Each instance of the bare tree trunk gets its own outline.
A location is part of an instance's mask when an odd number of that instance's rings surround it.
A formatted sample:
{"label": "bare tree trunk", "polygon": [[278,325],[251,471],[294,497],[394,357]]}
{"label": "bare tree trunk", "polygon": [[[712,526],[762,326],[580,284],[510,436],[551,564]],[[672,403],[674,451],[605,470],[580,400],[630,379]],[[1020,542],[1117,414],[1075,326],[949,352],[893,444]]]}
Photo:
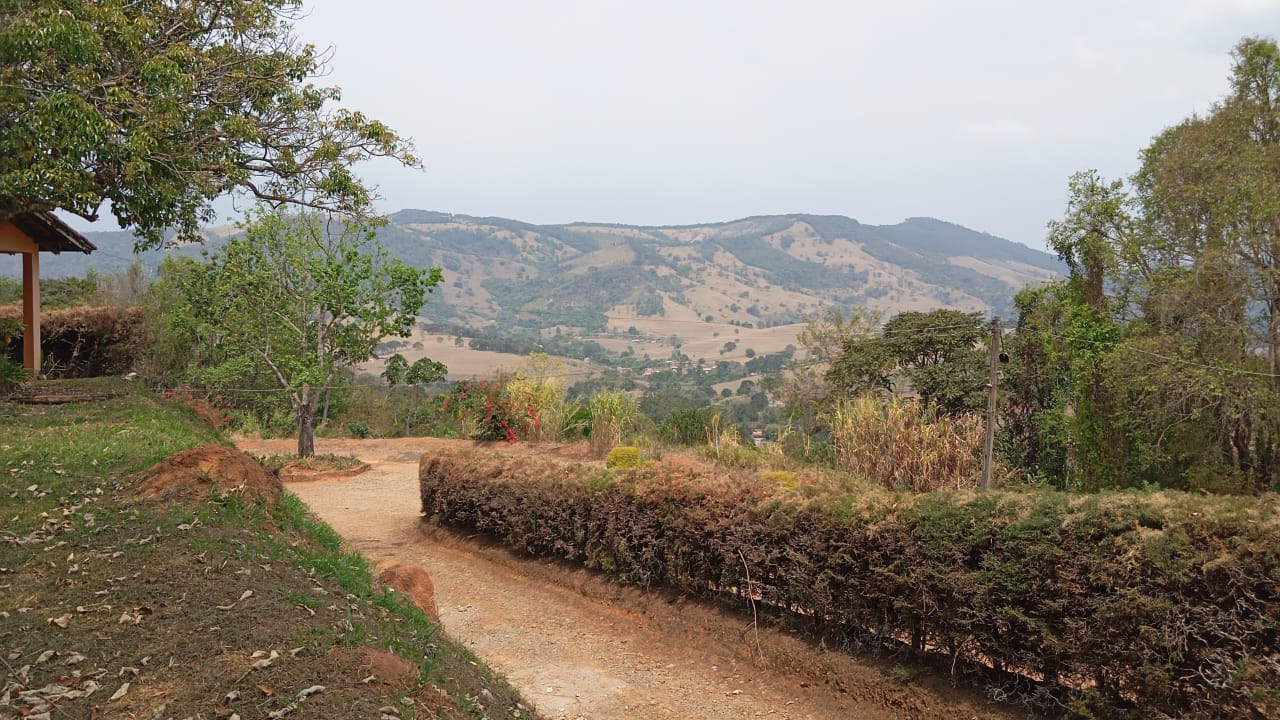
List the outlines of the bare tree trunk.
{"label": "bare tree trunk", "polygon": [[309,384],[303,383],[300,394],[295,395],[294,405],[298,424],[298,446],[297,455],[301,458],[314,456],[313,417],[318,396],[312,393]]}

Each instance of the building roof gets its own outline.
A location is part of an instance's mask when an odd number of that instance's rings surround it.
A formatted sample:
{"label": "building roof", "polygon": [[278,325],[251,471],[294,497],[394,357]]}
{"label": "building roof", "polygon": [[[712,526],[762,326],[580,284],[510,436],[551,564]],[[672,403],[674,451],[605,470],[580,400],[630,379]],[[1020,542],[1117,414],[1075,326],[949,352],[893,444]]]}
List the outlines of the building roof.
{"label": "building roof", "polygon": [[77,231],[70,227],[51,212],[22,213],[9,219],[11,223],[33,240],[42,252],[52,252],[56,254],[66,251],[77,251],[89,254],[98,248]]}

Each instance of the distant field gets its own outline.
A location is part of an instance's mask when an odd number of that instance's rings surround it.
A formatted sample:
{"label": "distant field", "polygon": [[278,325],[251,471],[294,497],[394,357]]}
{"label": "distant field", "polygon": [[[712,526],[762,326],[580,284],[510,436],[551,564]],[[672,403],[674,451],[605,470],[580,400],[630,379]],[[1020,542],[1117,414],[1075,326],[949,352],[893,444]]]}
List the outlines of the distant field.
{"label": "distant field", "polygon": [[[455,336],[430,334],[419,331],[407,341],[411,343],[422,343],[420,350],[410,346],[397,350],[411,363],[423,357],[427,357],[445,364],[448,369],[448,380],[462,380],[488,377],[499,371],[514,371],[526,365],[527,358],[516,354],[472,349],[466,346],[466,338],[462,347],[455,347]],[[596,373],[590,365],[579,360],[563,359],[566,384],[572,383]],[[362,365],[361,370],[379,375],[384,369],[384,360],[375,360]]]}
{"label": "distant field", "polygon": [[[600,337],[594,339],[611,352],[618,353],[631,349],[640,357],[648,356],[656,360],[669,358],[674,349],[668,340],[673,334],[681,340],[680,350],[694,360],[705,359],[709,365],[721,360],[744,362],[749,359],[745,353],[749,348],[759,355],[781,352],[788,344],[796,344],[796,336],[804,324],[794,324],[762,329],[742,328],[727,324],[696,321],[673,321],[661,318],[610,318],[610,330],[624,331],[633,325],[645,339]],[[447,365],[449,380],[484,378],[501,371],[511,372],[526,366],[527,357],[515,354],[471,349],[464,338],[462,347],[455,346],[456,336],[426,333],[419,330],[407,341],[411,344],[398,350],[411,363],[425,356]],[[564,368],[562,373],[567,384],[598,374],[599,370],[580,360],[561,358]],[[360,366],[361,370],[377,375],[384,370],[384,360],[374,360]],[[725,343],[736,342],[735,350],[722,353]],[[421,348],[412,347],[420,342]]]}
{"label": "distant field", "polygon": [[[663,338],[659,343],[634,342],[629,338],[606,338],[597,340],[606,348],[615,352],[621,352],[632,346],[641,357],[646,353],[655,358],[668,357],[673,349],[667,340],[673,334],[681,340],[681,352],[696,360],[702,358],[712,363],[720,359],[743,362],[747,360],[746,350],[750,349],[759,355],[781,352],[788,345],[796,345],[796,336],[805,326],[800,323],[784,325],[762,329],[743,328],[723,323],[708,323],[695,320],[669,320],[665,318],[641,318],[609,317],[610,330],[623,331],[633,326],[643,335]],[[738,344],[733,351],[720,353],[726,343],[731,341]]]}

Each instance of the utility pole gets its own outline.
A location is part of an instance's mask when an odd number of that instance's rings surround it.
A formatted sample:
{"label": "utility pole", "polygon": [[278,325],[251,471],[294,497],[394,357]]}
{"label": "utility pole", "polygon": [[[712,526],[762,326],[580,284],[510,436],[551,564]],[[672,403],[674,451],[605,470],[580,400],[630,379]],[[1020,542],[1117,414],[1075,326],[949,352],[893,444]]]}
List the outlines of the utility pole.
{"label": "utility pole", "polygon": [[994,316],[992,322],[992,335],[990,345],[989,390],[987,409],[982,474],[980,485],[980,489],[986,489],[990,487],[992,470],[993,450],[997,405],[997,395],[999,372],[999,366],[1001,359],[1001,321],[999,316]]}

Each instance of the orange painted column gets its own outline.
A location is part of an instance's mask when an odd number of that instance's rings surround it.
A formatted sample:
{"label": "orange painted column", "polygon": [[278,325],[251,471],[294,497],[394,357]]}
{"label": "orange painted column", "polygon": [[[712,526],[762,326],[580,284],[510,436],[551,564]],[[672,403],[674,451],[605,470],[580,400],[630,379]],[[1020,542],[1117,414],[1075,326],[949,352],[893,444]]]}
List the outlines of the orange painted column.
{"label": "orange painted column", "polygon": [[39,250],[32,252],[22,253],[23,263],[23,319],[24,323],[23,350],[24,366],[35,375],[39,373],[41,360],[40,298],[39,285]]}

